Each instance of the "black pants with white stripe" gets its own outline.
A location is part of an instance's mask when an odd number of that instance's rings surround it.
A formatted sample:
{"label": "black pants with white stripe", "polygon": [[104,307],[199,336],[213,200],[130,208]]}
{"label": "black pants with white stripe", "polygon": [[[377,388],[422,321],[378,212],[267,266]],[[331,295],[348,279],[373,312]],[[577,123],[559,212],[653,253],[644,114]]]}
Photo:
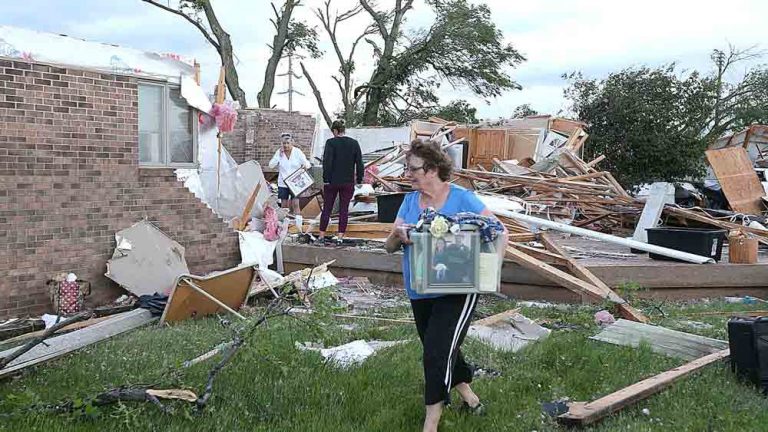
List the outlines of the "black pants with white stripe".
{"label": "black pants with white stripe", "polygon": [[451,388],[460,383],[470,383],[472,379],[472,370],[463,359],[460,349],[470,323],[477,301],[477,293],[468,295],[448,295],[429,299],[411,300],[411,304],[417,330],[423,346],[423,363],[425,382],[425,405],[431,405],[440,402],[450,403],[449,392]]}

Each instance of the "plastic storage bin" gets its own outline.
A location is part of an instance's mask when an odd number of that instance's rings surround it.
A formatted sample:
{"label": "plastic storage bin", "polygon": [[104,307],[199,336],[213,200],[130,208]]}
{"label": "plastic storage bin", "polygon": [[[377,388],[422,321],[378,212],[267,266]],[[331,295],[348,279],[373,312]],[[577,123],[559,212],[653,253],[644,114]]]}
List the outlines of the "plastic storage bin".
{"label": "plastic storage bin", "polygon": [[[727,230],[720,230],[693,228],[667,227],[658,227],[656,228],[647,228],[648,239],[648,243],[698,255],[712,258],[716,261],[720,261],[722,250],[723,242],[727,234]],[[649,253],[649,258],[660,260],[674,260],[676,259],[658,255],[653,253]]]}
{"label": "plastic storage bin", "polygon": [[497,293],[500,288],[500,277],[503,260],[503,236],[499,236],[493,243],[482,243],[479,235],[474,226],[464,226],[458,234],[447,234],[437,239],[429,233],[428,227],[422,232],[411,231],[410,276],[411,288],[419,294],[446,294]]}
{"label": "plastic storage bin", "polygon": [[405,193],[394,193],[392,194],[378,195],[376,196],[378,215],[377,222],[387,223],[391,223],[395,221],[399,209],[405,197]]}

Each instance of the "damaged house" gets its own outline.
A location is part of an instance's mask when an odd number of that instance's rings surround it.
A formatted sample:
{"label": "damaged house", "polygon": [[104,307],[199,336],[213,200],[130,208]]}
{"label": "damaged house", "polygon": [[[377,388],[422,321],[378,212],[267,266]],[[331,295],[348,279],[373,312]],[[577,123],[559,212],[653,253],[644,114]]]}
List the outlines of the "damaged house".
{"label": "damaged house", "polygon": [[[181,82],[196,75],[194,64],[177,55],[150,53],[58,35],[0,26],[0,318],[40,314],[51,309],[46,282],[56,274],[70,271],[92,284],[90,303],[107,303],[125,292],[105,276],[107,262],[115,248],[115,233],[145,218],[184,247],[189,270],[198,275],[240,264],[237,233],[178,180],[176,169],[196,169],[199,164],[199,111],[182,96]],[[268,136],[273,129],[291,129],[314,130],[314,119],[277,111],[243,110],[251,113],[234,134],[243,137],[234,151],[240,162],[259,156],[247,148],[246,137]],[[278,137],[266,152],[275,152]]]}

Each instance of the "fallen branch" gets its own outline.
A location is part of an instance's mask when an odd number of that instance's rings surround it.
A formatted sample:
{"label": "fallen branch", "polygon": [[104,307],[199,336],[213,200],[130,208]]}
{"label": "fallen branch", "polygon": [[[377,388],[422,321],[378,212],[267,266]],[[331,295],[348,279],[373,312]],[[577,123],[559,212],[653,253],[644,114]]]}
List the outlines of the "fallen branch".
{"label": "fallen branch", "polygon": [[79,321],[90,319],[93,313],[89,311],[80,313],[57,323],[47,329],[40,335],[31,340],[27,343],[11,354],[1,359],[0,360],[0,370],[4,369],[11,362],[44,341],[46,339],[50,337],[59,330],[69,325]]}

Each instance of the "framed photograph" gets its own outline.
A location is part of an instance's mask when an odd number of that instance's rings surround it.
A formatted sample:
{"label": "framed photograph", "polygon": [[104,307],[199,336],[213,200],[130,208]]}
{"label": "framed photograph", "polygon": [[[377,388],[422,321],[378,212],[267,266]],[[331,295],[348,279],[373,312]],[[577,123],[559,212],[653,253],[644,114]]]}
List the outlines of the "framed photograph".
{"label": "framed photograph", "polygon": [[479,276],[479,263],[480,241],[478,232],[464,231],[455,234],[448,234],[440,238],[430,237],[427,251],[426,292],[453,292],[470,292],[476,290]]}
{"label": "framed photograph", "polygon": [[300,168],[285,178],[285,183],[295,198],[300,196],[300,195],[314,184],[314,179],[304,168]]}

